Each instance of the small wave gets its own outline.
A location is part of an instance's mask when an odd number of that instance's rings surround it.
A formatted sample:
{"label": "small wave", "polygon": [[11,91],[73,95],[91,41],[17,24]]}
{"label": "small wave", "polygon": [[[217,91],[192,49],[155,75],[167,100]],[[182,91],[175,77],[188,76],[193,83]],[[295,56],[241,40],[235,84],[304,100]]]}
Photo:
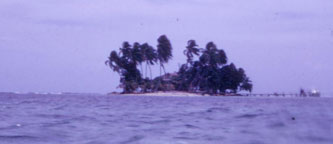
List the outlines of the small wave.
{"label": "small wave", "polygon": [[36,114],[35,116],[44,118],[59,119],[67,118],[67,116],[58,114]]}
{"label": "small wave", "polygon": [[217,107],[213,107],[208,109],[205,111],[210,113],[211,112],[228,112],[231,110],[228,108],[221,108]]}
{"label": "small wave", "polygon": [[123,144],[127,144],[136,142],[141,140],[144,139],[144,136],[140,135],[136,135],[131,137],[127,140],[119,143]]}
{"label": "small wave", "polygon": [[305,140],[306,141],[310,141],[315,143],[324,142],[332,142],[333,140],[333,139],[329,138],[327,138],[319,136],[308,136],[304,137],[306,136],[302,137],[304,136],[300,137],[301,136],[297,137],[299,139],[303,141]]}
{"label": "small wave", "polygon": [[259,114],[244,114],[242,115],[236,116],[236,118],[255,118],[261,115]]}
{"label": "small wave", "polygon": [[175,139],[188,140],[196,140],[196,138],[192,137],[179,136],[177,137],[172,137]]}
{"label": "small wave", "polygon": [[158,120],[150,122],[152,124],[165,124],[170,122],[171,121],[166,119],[164,120]]}
{"label": "small wave", "polygon": [[[11,125],[13,126],[1,127],[0,126],[0,130],[7,130],[19,128],[18,127],[17,125]],[[20,127],[20,126],[19,125],[19,127]]]}
{"label": "small wave", "polygon": [[255,131],[249,130],[241,130],[240,133],[245,134],[258,135],[259,133]]}
{"label": "small wave", "polygon": [[194,125],[188,124],[183,125],[187,128],[193,128],[191,129],[196,128],[200,128]]}
{"label": "small wave", "polygon": [[41,123],[40,125],[43,127],[55,127],[61,125],[65,125],[70,123],[70,121],[64,120],[60,121],[52,122]]}
{"label": "small wave", "polygon": [[281,128],[286,126],[285,123],[281,122],[276,122],[274,123],[273,123],[269,125],[267,125],[271,128]]}
{"label": "small wave", "polygon": [[203,138],[204,139],[210,141],[215,141],[213,142],[217,141],[220,141],[225,140],[225,137],[221,136],[208,135],[204,135]]}
{"label": "small wave", "polygon": [[23,135],[0,135],[0,141],[8,141],[8,140],[12,141],[16,140],[18,141],[23,140],[27,141],[28,140],[35,140],[39,138],[31,136]]}
{"label": "small wave", "polygon": [[61,110],[65,109],[68,105],[63,105],[61,106],[59,106],[52,109],[56,110]]}
{"label": "small wave", "polygon": [[264,142],[257,140],[253,140],[248,143],[250,144],[266,144]]}
{"label": "small wave", "polygon": [[137,124],[136,124],[130,124],[126,126],[129,127],[136,128],[141,126]]}

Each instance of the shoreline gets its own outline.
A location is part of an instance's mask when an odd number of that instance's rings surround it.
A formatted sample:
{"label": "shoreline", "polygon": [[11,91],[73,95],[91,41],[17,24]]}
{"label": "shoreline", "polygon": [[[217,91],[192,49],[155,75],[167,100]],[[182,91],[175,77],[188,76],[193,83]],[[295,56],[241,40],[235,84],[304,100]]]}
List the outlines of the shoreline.
{"label": "shoreline", "polygon": [[210,96],[208,95],[204,95],[197,93],[182,92],[178,91],[167,91],[165,92],[159,91],[157,92],[153,92],[143,93],[139,93],[125,94],[121,94],[119,95],[130,96],[166,96],[183,97],[195,97]]}
{"label": "shoreline", "polygon": [[161,96],[180,97],[279,97],[284,98],[282,97],[289,98],[296,98],[315,97],[322,97],[320,96],[301,96],[297,94],[283,94],[285,93],[279,94],[274,93],[272,94],[224,94],[226,95],[220,94],[212,94],[214,95],[198,93],[193,92],[177,91],[158,91],[156,92],[137,93],[127,93],[125,94],[117,92],[112,92],[107,94],[107,95],[112,96],[120,96],[118,95],[125,96]]}
{"label": "shoreline", "polygon": [[157,92],[138,93],[120,94],[122,93],[112,93],[106,94],[111,96],[114,95],[131,96],[163,96],[180,97],[202,97],[219,96],[243,96],[238,94],[222,95],[213,95],[197,93],[186,92],[178,91],[164,91],[166,92],[161,91],[157,91]]}

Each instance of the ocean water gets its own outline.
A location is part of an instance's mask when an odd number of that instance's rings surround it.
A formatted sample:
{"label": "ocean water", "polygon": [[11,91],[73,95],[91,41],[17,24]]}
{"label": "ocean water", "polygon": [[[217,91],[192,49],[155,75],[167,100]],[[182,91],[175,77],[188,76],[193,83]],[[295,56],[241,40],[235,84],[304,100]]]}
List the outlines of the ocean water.
{"label": "ocean water", "polygon": [[29,95],[0,95],[0,144],[108,144],[179,144],[261,144],[333,144],[333,98],[262,98],[240,97],[169,97],[135,96],[67,95]]}

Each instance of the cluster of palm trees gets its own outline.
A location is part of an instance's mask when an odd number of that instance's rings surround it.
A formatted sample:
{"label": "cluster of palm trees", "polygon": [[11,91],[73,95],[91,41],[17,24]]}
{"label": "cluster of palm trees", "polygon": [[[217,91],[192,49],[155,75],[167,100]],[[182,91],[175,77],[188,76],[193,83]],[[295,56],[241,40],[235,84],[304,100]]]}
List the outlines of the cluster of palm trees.
{"label": "cluster of palm trees", "polygon": [[[211,94],[215,94],[220,93],[220,94],[233,93],[237,93],[238,90],[252,91],[252,84],[250,80],[246,75],[244,69],[240,68],[238,70],[233,63],[227,65],[227,58],[226,54],[222,49],[218,49],[216,45],[212,41],[207,44],[205,49],[199,48],[194,40],[189,40],[186,49],[184,53],[187,57],[187,63],[182,65],[175,80],[176,84],[176,89],[185,91],[194,92],[202,92]],[[197,60],[193,59],[197,56]]]}
{"label": "cluster of palm trees", "polygon": [[[180,67],[179,71],[171,75],[165,72],[164,64],[168,62],[172,57],[172,46],[168,38],[164,34],[158,38],[157,43],[158,41],[157,49],[147,43],[141,44],[136,42],[132,45],[125,41],[119,51],[120,52],[112,51],[106,63],[111,69],[120,74],[120,87],[123,88],[123,93],[144,92],[175,90],[181,91],[196,92],[215,94],[235,93],[240,90],[252,91],[252,84],[242,68],[238,68],[232,63],[227,65],[227,57],[225,53],[222,49],[218,49],[216,45],[212,42],[207,43],[206,48],[199,48],[195,40],[189,40],[185,50],[184,49],[184,54],[187,58],[187,62]],[[160,77],[152,78],[151,66],[151,65],[160,64]],[[143,77],[143,69],[142,64],[145,64],[145,74]],[[147,67],[150,71],[150,79],[147,75]],[[162,76],[162,68],[164,72]],[[168,75],[168,79],[164,78]],[[138,69],[139,66],[141,70]]]}
{"label": "cluster of palm trees", "polygon": [[[170,42],[168,38],[164,34],[158,38],[157,50],[152,46],[147,43],[142,44],[135,42],[132,46],[128,42],[124,42],[118,53],[116,51],[112,51],[106,63],[112,69],[117,72],[121,75],[120,82],[120,87],[123,88],[123,93],[131,93],[137,91],[143,92],[154,91],[162,88],[156,86],[162,86],[161,81],[155,80],[153,82],[152,78],[151,65],[160,64],[160,76],[162,67],[165,73],[164,63],[167,63],[172,57],[172,47]],[[145,76],[143,76],[143,71],[142,64],[145,63]],[[150,71],[150,78],[147,77],[147,66]],[[140,66],[141,71],[136,67]]]}

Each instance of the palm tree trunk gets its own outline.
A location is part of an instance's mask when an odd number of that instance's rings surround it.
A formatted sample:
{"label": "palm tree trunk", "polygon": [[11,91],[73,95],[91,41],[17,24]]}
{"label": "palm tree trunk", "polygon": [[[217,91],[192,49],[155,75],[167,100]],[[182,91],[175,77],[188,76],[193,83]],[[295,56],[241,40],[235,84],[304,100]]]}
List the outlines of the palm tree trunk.
{"label": "palm tree trunk", "polygon": [[149,64],[150,75],[150,79],[152,79],[152,73],[150,65]]}
{"label": "palm tree trunk", "polygon": [[143,72],[142,63],[140,63],[140,68],[142,76],[143,76]]}
{"label": "palm tree trunk", "polygon": [[148,62],[147,61],[146,66],[145,70],[146,68],[145,73],[145,78],[147,78],[147,68]]}
{"label": "palm tree trunk", "polygon": [[159,62],[160,64],[160,78],[161,76],[161,64],[162,66],[161,62]]}
{"label": "palm tree trunk", "polygon": [[166,73],[164,65],[162,63],[163,72],[164,70],[164,75],[166,75]]}

